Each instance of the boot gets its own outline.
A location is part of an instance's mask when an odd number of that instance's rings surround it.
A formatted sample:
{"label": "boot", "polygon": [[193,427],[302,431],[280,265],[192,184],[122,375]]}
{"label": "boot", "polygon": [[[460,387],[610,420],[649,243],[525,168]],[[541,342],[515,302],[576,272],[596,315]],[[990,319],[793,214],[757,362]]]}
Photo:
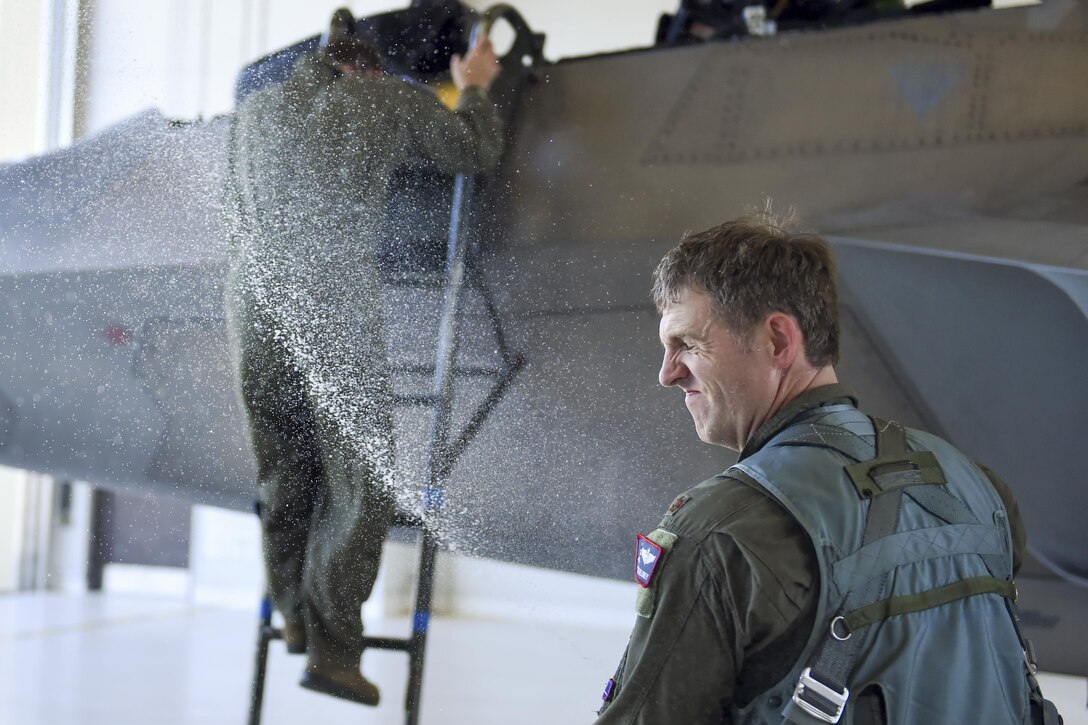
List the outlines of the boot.
{"label": "boot", "polygon": [[303,674],[299,684],[304,688],[370,706],[377,706],[380,696],[379,689],[362,675],[358,668],[345,668],[329,665],[317,665],[310,662]]}

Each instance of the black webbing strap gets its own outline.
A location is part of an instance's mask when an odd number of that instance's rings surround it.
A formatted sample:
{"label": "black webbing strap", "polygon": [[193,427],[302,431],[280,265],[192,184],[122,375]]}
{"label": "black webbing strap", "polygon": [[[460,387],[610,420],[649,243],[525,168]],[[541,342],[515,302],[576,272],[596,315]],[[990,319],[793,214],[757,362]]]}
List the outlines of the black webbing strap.
{"label": "black webbing strap", "polygon": [[[863,636],[856,636],[844,627],[845,621],[839,616],[832,621],[814,664],[803,672],[794,694],[783,711],[784,720],[799,725],[810,725],[817,722],[838,723],[849,695],[846,684],[862,645]],[[896,487],[883,494],[871,498],[862,541],[864,545],[893,533],[898,525],[903,489]],[[905,430],[896,423],[873,418],[872,422],[876,435],[874,460],[896,458],[900,460],[907,451]],[[887,573],[872,578],[847,593],[844,603],[844,610],[851,611],[869,606],[878,601],[889,577]]]}
{"label": "black webbing strap", "polygon": [[1013,597],[1006,597],[1005,602],[1007,610],[1014,625],[1015,632],[1024,654],[1025,675],[1029,685],[1029,698],[1032,710],[1031,723],[1045,725],[1061,725],[1064,721],[1053,702],[1049,701],[1044,697],[1036,674],[1038,670],[1033,643],[1023,635],[1015,593]]}

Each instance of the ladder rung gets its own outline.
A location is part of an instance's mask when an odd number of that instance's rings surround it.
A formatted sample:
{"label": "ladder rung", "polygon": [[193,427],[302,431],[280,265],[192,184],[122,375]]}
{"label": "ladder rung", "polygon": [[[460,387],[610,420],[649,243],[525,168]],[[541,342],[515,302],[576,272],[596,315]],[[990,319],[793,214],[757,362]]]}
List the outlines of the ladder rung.
{"label": "ladder rung", "polygon": [[389,524],[391,528],[421,528],[424,524],[423,519],[413,513],[406,512],[399,509],[395,511],[392,519]]}
{"label": "ladder rung", "polygon": [[[479,366],[463,366],[454,368],[453,374],[462,377],[492,377],[499,376],[505,373],[505,369],[501,368],[491,368]],[[390,367],[390,371],[394,373],[402,373],[416,375],[433,375],[435,371],[434,366],[414,365],[394,365]]]}
{"label": "ladder rung", "polygon": [[413,649],[413,644],[411,639],[388,638],[379,638],[363,637],[363,643],[365,648],[370,648],[392,650],[397,650],[409,652]]}
{"label": "ladder rung", "polygon": [[[412,647],[412,639],[390,638],[378,638],[364,637],[363,640],[364,647],[370,648],[394,650],[410,651]],[[283,633],[281,628],[269,625],[262,628],[263,634],[270,640],[278,640],[283,639]]]}
{"label": "ladder rung", "polygon": [[445,274],[445,270],[433,272],[420,272],[414,275],[400,275],[390,276],[385,279],[386,285],[395,287],[408,288],[424,288],[428,287],[441,288],[445,286],[447,281]]}
{"label": "ladder rung", "polygon": [[453,371],[454,375],[465,377],[496,377],[502,375],[505,371],[501,368],[471,367],[455,367]]}
{"label": "ladder rung", "polygon": [[394,403],[400,405],[426,406],[433,405],[436,400],[436,396],[432,395],[394,395]]}

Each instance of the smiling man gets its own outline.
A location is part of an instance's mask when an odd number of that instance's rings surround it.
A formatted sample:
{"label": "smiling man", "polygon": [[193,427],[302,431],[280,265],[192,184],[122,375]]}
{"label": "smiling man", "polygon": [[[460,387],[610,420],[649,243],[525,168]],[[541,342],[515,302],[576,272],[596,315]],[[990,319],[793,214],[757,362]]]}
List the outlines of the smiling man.
{"label": "smiling man", "polygon": [[837,382],[839,331],[834,260],[827,242],[815,235],[788,233],[767,214],[735,220],[686,238],[663,258],[653,277],[664,354],[659,382],[680,389],[701,441],[740,451],[738,464],[674,499],[656,530],[636,537],[637,620],[615,676],[606,685],[598,723],[699,725],[705,723],[990,723],[1059,722],[1052,706],[1041,697],[1015,620],[1012,579],[1025,541],[1017,507],[1006,484],[938,437],[862,414],[851,391]]}

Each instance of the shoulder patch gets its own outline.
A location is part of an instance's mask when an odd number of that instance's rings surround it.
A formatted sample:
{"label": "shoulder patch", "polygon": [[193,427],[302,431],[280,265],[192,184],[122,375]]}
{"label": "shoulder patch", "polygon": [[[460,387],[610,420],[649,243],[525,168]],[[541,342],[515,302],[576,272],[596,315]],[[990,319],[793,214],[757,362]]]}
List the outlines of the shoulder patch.
{"label": "shoulder patch", "polygon": [[670,550],[677,539],[677,535],[660,528],[651,532],[648,536],[640,534],[636,536],[635,565],[635,581],[644,588],[649,587],[664,555]]}
{"label": "shoulder patch", "polygon": [[635,562],[635,580],[640,586],[636,600],[636,613],[642,617],[652,617],[655,606],[658,575],[665,559],[678,539],[677,535],[663,528],[657,528],[648,535],[638,535],[636,539]]}
{"label": "shoulder patch", "polygon": [[636,540],[635,573],[635,580],[641,587],[648,587],[660,562],[662,553],[662,547],[640,533]]}

